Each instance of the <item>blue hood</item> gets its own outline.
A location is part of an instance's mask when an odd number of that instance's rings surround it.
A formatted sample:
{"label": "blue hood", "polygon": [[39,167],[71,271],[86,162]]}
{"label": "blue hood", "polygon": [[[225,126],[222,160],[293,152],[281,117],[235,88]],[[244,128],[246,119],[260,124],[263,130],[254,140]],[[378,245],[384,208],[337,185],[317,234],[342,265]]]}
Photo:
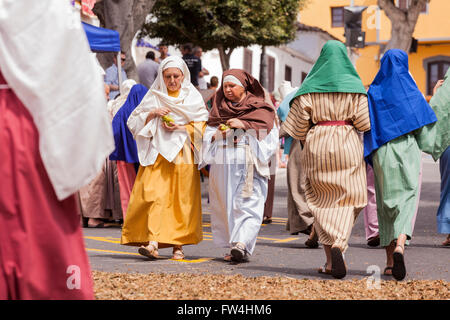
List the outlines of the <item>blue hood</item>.
{"label": "blue hood", "polygon": [[368,94],[369,109],[371,125],[371,130],[365,133],[364,138],[364,156],[370,163],[370,157],[373,152],[386,143],[399,137],[429,124],[437,121],[436,115],[425,99],[423,95],[419,90],[414,80],[409,72],[408,59],[408,55],[404,51],[397,49],[391,49],[386,52],[381,60],[381,67],[369,89]]}

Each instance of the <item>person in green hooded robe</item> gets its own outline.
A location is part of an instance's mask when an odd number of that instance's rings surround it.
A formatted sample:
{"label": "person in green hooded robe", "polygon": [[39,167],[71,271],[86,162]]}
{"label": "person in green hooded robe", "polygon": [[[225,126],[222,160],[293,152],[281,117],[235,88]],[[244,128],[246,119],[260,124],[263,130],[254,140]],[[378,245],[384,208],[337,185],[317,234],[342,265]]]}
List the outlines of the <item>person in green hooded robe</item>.
{"label": "person in green hooded robe", "polygon": [[345,277],[347,270],[343,254],[348,247],[348,241],[355,221],[359,213],[367,204],[367,191],[366,170],[363,154],[363,146],[358,133],[370,130],[370,123],[366,91],[354,67],[348,57],[345,45],[338,41],[331,40],[325,44],[318,59],[302,85],[291,101],[291,108],[282,129],[293,138],[301,141],[304,147],[304,162],[302,163],[306,176],[305,194],[307,203],[314,217],[314,228],[325,250],[326,262],[325,266],[319,269],[320,273],[330,274],[337,279]]}
{"label": "person in green hooded robe", "polygon": [[419,132],[417,142],[422,151],[432,155],[434,161],[439,161],[440,167],[441,183],[440,204],[437,213],[437,229],[438,233],[448,235],[441,245],[450,246],[450,146],[450,118],[450,67],[443,80],[439,80],[434,89],[433,96],[429,103],[436,115],[438,121],[429,125],[422,127]]}

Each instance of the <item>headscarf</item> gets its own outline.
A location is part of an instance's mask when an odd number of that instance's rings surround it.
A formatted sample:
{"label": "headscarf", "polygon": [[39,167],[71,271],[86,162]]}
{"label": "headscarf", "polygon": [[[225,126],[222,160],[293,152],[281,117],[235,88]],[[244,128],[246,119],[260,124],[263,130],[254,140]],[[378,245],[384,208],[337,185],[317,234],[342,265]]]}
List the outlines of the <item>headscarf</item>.
{"label": "headscarf", "polygon": [[[290,82],[284,81],[279,88],[280,96],[282,100],[277,110],[277,114],[280,119],[283,123],[286,119],[290,110],[290,102],[296,94],[297,89],[292,87]],[[289,154],[293,139],[291,136],[285,138],[284,143],[284,149],[283,154]]]}
{"label": "headscarf", "polygon": [[114,99],[109,101],[108,104],[108,111],[110,114],[112,118],[113,118],[118,111],[126,101],[131,89],[136,83],[136,81],[132,79],[128,79],[124,81],[123,81],[121,87],[122,91],[120,95],[119,95]]}
{"label": "headscarf", "polygon": [[125,102],[115,115],[112,122],[112,125],[115,143],[115,149],[108,159],[113,160],[117,160],[124,161],[128,163],[138,163],[139,161],[137,150],[136,142],[133,137],[127,126],[127,122],[130,115],[140,103],[148,90],[143,84],[136,84],[131,89]]}
{"label": "headscarf", "polygon": [[238,69],[231,69],[223,73],[223,79],[230,75],[238,79],[246,91],[246,96],[242,101],[235,104],[225,98],[223,91],[223,80],[221,85],[214,98],[213,103],[208,122],[208,126],[217,126],[220,124],[225,124],[229,119],[236,118],[243,122],[246,130],[253,129],[257,131],[266,129],[268,134],[274,125],[275,114],[275,110],[273,106],[266,101],[266,97],[264,89],[258,81],[245,71]]}
{"label": "headscarf", "polygon": [[407,53],[399,49],[391,49],[386,52],[381,60],[381,67],[370,87],[368,93],[368,97],[371,126],[371,130],[365,133],[364,138],[364,157],[370,162],[369,156],[380,147],[390,141],[424,126],[437,121],[436,116],[431,108],[418,88],[414,80],[409,72],[408,57]]}
{"label": "headscarf", "polygon": [[[172,110],[169,114],[176,124],[183,125],[193,122],[207,121],[208,117],[208,112],[202,97],[196,88],[191,83],[189,70],[183,59],[177,56],[169,56],[161,62],[158,70],[158,74],[152,86],[139,105],[132,113],[129,118],[127,124],[135,139],[137,144],[139,158],[141,165],[145,166],[153,163],[157,155],[161,154],[167,161],[172,162],[182,148],[188,136],[187,132],[183,131],[178,131],[170,132],[162,128],[162,121],[160,117],[156,117],[145,124],[146,119],[151,110],[162,107],[166,107]],[[163,71],[171,67],[179,68],[183,72],[184,77],[178,97],[173,97],[169,96],[163,77]]]}
{"label": "headscarf", "polygon": [[277,112],[279,119],[283,122],[285,121],[289,112],[290,108],[290,102],[296,94],[298,89],[299,88],[294,88],[292,87],[290,82],[288,81],[284,81],[280,86],[278,90],[280,94],[280,96],[282,100],[277,110]]}
{"label": "headscarf", "polygon": [[342,42],[335,40],[329,40],[323,47],[319,57],[311,70],[292,100],[301,95],[309,93],[326,93],[330,92],[353,93],[358,93],[367,94],[360,78],[353,65],[348,57],[346,46]]}
{"label": "headscarf", "polygon": [[419,146],[422,150],[424,152],[431,154],[434,160],[437,161],[445,150],[450,146],[450,118],[449,120],[450,113],[450,68],[449,68],[444,78],[444,82],[431,99],[429,103],[436,115],[438,121],[432,124],[423,127],[420,134],[417,139]]}

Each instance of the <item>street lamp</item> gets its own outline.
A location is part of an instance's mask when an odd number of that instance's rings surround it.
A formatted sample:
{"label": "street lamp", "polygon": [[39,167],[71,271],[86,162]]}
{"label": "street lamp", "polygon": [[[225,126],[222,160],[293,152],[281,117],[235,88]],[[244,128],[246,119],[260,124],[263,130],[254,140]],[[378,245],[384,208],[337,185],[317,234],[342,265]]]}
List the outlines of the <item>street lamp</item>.
{"label": "street lamp", "polygon": [[344,22],[345,30],[346,46],[351,47],[360,48],[364,48],[365,44],[365,32],[361,31],[362,21],[362,13],[368,6],[353,6],[353,0],[350,6],[344,7]]}

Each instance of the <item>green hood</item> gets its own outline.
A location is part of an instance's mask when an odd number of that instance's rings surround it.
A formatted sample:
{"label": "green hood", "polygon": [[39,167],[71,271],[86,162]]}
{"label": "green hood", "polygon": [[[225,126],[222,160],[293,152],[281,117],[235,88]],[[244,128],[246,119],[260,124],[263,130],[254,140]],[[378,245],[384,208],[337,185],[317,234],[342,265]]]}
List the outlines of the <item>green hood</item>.
{"label": "green hood", "polygon": [[296,97],[305,94],[312,93],[342,92],[347,93],[358,93],[367,94],[362,82],[353,65],[349,59],[347,53],[347,49],[342,42],[334,40],[329,40],[323,47],[320,55],[317,61],[292,100]]}
{"label": "green hood", "polygon": [[438,121],[422,128],[417,136],[417,140],[420,148],[424,152],[431,154],[434,160],[436,161],[441,157],[443,152],[450,146],[450,68],[449,68],[444,78],[444,82],[431,99],[429,103],[436,115]]}

